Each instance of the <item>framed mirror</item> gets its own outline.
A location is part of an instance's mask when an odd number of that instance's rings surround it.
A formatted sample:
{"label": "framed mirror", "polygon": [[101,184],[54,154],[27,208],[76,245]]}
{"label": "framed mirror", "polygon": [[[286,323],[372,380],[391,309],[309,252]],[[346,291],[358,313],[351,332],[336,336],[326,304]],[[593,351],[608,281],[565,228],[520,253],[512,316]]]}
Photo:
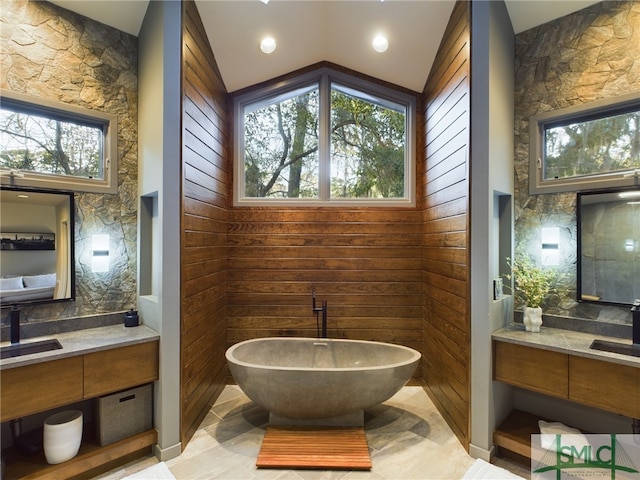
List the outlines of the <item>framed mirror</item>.
{"label": "framed mirror", "polygon": [[640,298],[640,186],[621,189],[602,191],[582,192],[577,194],[577,242],[578,250],[577,287],[578,301],[594,302],[625,305],[632,305],[635,299]]}
{"label": "framed mirror", "polygon": [[43,190],[1,186],[0,194],[0,307],[5,307],[75,300],[74,220],[74,192]]}

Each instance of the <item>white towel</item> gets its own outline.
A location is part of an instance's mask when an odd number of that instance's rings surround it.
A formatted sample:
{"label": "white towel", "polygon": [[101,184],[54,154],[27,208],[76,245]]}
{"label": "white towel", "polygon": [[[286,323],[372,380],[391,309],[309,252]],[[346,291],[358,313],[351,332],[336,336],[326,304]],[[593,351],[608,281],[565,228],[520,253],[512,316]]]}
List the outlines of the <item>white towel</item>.
{"label": "white towel", "polygon": [[174,476],[164,462],[159,463],[154,465],[136,473],[126,477],[122,480],[176,480]]}
{"label": "white towel", "polygon": [[514,480],[523,478],[504,469],[491,464],[481,459],[476,459],[476,460],[464,475],[463,480]]}
{"label": "white towel", "polygon": [[582,450],[582,447],[589,445],[589,442],[580,430],[570,427],[559,422],[547,422],[539,419],[538,424],[541,434],[541,446],[544,450],[548,450],[552,448],[556,439],[557,434],[565,435],[569,436],[563,441],[563,444],[569,444],[576,447],[578,451]]}

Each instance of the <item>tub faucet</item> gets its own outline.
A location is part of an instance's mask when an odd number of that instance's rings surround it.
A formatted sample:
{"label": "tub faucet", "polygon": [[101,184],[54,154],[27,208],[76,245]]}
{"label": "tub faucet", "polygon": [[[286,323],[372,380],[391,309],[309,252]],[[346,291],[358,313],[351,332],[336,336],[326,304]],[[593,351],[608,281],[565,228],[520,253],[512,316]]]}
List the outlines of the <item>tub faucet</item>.
{"label": "tub faucet", "polygon": [[633,344],[637,344],[640,345],[640,299],[636,299],[631,308],[632,316],[632,340]]}
{"label": "tub faucet", "polygon": [[316,322],[318,325],[318,314],[320,313],[322,314],[321,321],[322,319],[321,328],[321,332],[318,332],[318,338],[327,338],[327,301],[325,300],[321,302],[321,307],[316,307],[316,298],[315,287],[312,291],[312,311],[316,316]]}

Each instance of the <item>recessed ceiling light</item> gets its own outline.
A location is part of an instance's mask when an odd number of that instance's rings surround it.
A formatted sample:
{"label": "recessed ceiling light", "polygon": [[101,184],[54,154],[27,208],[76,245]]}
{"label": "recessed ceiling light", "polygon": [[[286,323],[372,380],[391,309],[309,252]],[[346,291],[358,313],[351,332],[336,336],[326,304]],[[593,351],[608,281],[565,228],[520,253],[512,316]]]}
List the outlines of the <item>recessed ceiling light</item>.
{"label": "recessed ceiling light", "polygon": [[381,34],[377,34],[374,38],[372,42],[372,46],[376,51],[381,53],[386,51],[388,48],[389,43],[388,42],[387,38],[383,35]]}
{"label": "recessed ceiling light", "polygon": [[18,194],[17,197],[20,198],[29,198],[29,195],[23,194]]}
{"label": "recessed ceiling light", "polygon": [[270,36],[266,36],[268,37],[264,37],[260,43],[260,48],[263,53],[268,54],[272,53],[276,48],[276,42],[274,38]]}
{"label": "recessed ceiling light", "polygon": [[260,0],[263,4],[267,5],[269,2],[269,0]]}

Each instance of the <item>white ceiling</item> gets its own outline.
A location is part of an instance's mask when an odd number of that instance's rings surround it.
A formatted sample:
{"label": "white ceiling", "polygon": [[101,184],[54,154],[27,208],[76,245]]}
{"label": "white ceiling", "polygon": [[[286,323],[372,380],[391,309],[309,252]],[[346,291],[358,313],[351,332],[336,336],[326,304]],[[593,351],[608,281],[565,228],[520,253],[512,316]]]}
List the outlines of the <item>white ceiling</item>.
{"label": "white ceiling", "polygon": [[[227,89],[231,92],[321,61],[329,61],[377,78],[417,91],[422,91],[455,0],[272,0],[266,5],[258,0],[195,0]],[[145,13],[148,0],[52,0],[55,4],[137,36]],[[594,4],[597,0],[505,0],[515,34]],[[389,49],[383,53],[377,53],[371,47],[371,40],[376,33],[383,33],[389,38]],[[259,51],[260,38],[268,34],[276,38],[277,46],[275,53],[266,55]]]}

